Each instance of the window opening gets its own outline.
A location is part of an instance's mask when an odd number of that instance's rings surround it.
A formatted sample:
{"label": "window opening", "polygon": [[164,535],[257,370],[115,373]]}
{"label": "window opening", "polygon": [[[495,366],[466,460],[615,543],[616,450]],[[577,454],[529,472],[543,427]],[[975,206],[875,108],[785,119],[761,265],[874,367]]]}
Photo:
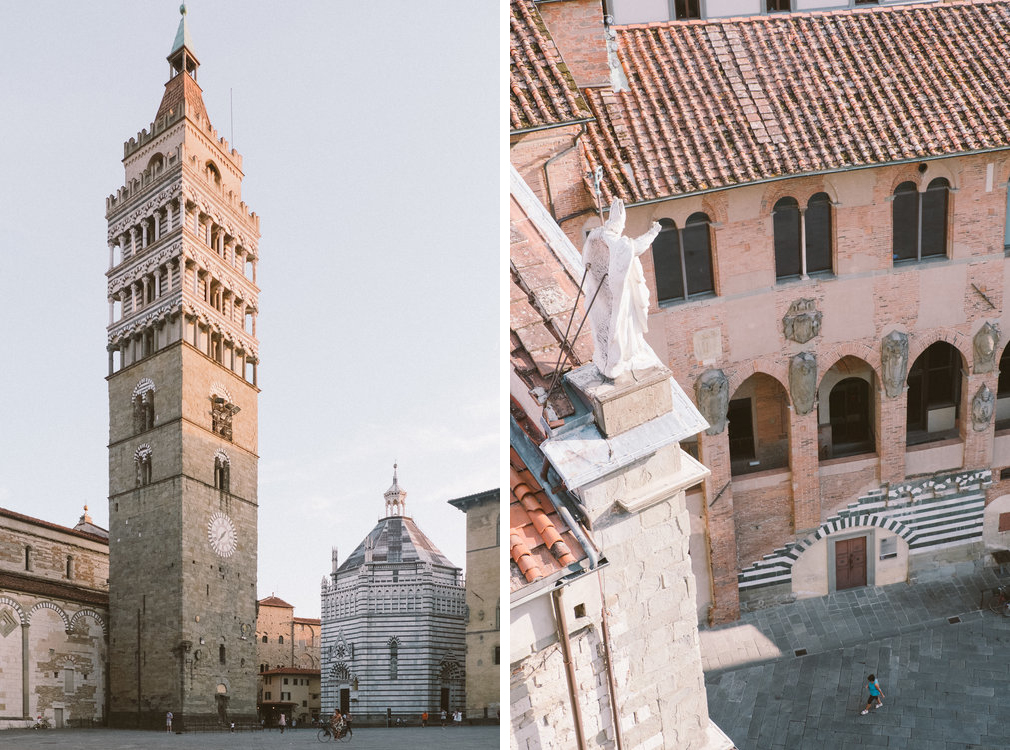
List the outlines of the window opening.
{"label": "window opening", "polygon": [[875,451],[871,414],[872,410],[872,397],[870,385],[866,380],[856,377],[850,377],[837,382],[829,394],[829,417],[831,433],[831,457],[849,456]]}
{"label": "window opening", "polygon": [[751,401],[750,397],[730,401],[727,413],[728,423],[728,432],[731,461],[755,459],[755,448]]}
{"label": "window opening", "polygon": [[672,0],[672,15],[676,20],[701,19],[700,8],[700,0]]}
{"label": "window opening", "polygon": [[699,212],[690,216],[682,230],[670,219],[660,219],[662,229],[653,243],[653,256],[655,269],[658,301],[662,304],[714,292],[712,268],[709,216]]}
{"label": "window opening", "polygon": [[960,356],[955,348],[945,342],[936,342],[926,349],[915,361],[909,371],[907,397],[907,444],[912,445],[957,436],[957,421],[959,417],[961,383]]}
{"label": "window opening", "polygon": [[925,191],[920,193],[913,182],[903,182],[896,189],[893,197],[892,216],[893,247],[892,254],[893,262],[914,261],[929,257],[942,257],[946,255],[947,214],[950,183],[944,178],[936,178],[930,182]]}

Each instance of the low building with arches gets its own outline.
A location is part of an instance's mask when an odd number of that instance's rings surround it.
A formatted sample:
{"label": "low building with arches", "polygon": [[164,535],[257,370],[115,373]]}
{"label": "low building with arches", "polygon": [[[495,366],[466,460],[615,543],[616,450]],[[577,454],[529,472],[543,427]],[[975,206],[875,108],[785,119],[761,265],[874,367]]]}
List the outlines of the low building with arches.
{"label": "low building with arches", "polygon": [[406,493],[399,485],[394,464],[393,484],[385,494],[385,513],[356,549],[341,563],[336,548],[332,552],[332,572],[322,580],[322,645],[321,649],[322,715],[331,715],[335,707],[351,713],[357,723],[382,723],[399,718],[416,723],[424,710],[435,716],[440,709],[466,711],[465,685],[466,644],[465,633],[466,598],[462,572],[428,539],[405,510]]}
{"label": "low building with arches", "polygon": [[[683,446],[712,471],[702,486],[688,493],[698,622],[713,624],[734,620],[745,609],[856,586],[923,580],[996,563],[992,553],[1010,550],[1010,307],[1006,303],[1010,280],[1010,133],[1003,122],[1010,92],[992,59],[968,76],[960,63],[934,53],[952,45],[985,53],[1010,41],[1006,2],[904,3],[829,12],[756,13],[637,23],[627,2],[610,17],[589,0],[513,1],[511,162],[576,248],[604,218],[605,207],[622,198],[627,212],[626,234],[639,237],[657,222],[661,230],[641,259],[650,300],[648,341],[712,426]],[[896,97],[882,70],[900,65],[903,95]],[[555,68],[571,77],[571,85],[544,77]],[[827,39],[850,40],[839,49]]]}
{"label": "low building with arches", "polygon": [[73,529],[0,508],[0,728],[26,727],[41,715],[53,726],[90,726],[104,723],[108,710],[108,680],[109,564],[107,531],[94,524],[86,509]]}

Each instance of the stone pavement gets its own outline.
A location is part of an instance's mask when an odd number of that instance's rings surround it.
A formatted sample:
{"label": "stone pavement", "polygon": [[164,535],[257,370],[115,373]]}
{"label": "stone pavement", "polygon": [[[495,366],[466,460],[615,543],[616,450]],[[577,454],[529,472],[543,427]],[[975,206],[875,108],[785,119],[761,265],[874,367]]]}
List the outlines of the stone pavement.
{"label": "stone pavement", "polygon": [[[857,589],[745,614],[738,623],[701,631],[710,716],[742,750],[829,750],[868,747],[907,748],[911,750],[1010,749],[1010,619],[979,608],[981,595],[1003,582],[993,569],[938,582]],[[884,705],[865,716],[859,715],[866,702],[865,677],[875,672],[885,694]]]}
{"label": "stone pavement", "polygon": [[283,749],[290,748],[344,750],[390,750],[401,747],[417,750],[497,750],[500,746],[500,726],[468,726],[444,729],[436,727],[390,729],[356,728],[350,742],[317,742],[315,729],[288,730],[282,735],[277,731],[226,732],[171,734],[155,731],[95,729],[79,730],[68,729],[36,731],[28,730],[0,730],[0,747],[16,750],[34,750],[38,748],[60,748],[64,750],[156,750],[173,749],[226,750],[242,748]]}

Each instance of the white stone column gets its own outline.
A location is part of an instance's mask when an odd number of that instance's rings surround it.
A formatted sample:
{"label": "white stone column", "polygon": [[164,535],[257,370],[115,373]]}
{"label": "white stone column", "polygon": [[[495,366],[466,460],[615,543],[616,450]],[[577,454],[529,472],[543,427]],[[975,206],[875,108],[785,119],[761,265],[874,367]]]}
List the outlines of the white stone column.
{"label": "white stone column", "polygon": [[142,220],[140,225],[141,227],[142,239],[142,243],[141,247],[145,248],[149,245],[148,234],[148,225],[149,217]]}
{"label": "white stone column", "polygon": [[161,295],[161,286],[160,279],[162,266],[158,266],[154,272],[155,292],[155,300],[160,299]]}
{"label": "white stone column", "polygon": [[131,227],[129,231],[131,240],[131,255],[135,255],[137,252],[137,231],[136,227]]}
{"label": "white stone column", "polygon": [[154,241],[157,242],[160,238],[160,220],[162,212],[162,209],[158,208],[154,213]]}

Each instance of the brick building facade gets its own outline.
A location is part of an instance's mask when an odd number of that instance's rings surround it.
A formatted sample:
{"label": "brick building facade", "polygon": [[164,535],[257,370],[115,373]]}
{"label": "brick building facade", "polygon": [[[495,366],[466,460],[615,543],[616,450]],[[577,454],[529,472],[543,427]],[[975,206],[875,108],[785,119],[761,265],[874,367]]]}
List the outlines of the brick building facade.
{"label": "brick building facade", "polygon": [[[260,716],[270,724],[275,724],[280,712],[284,712],[289,722],[293,719],[306,723],[320,714],[320,675],[321,619],[296,617],[293,605],[272,594],[257,602],[256,637],[258,670],[257,700]],[[294,688],[285,690],[277,686]]]}
{"label": "brick building facade", "polygon": [[[1010,40],[1010,7],[1006,2],[911,4],[854,10],[759,15],[607,26],[598,2],[566,0],[552,4],[513,3],[513,29],[527,18],[558,47],[557,70],[570,70],[590,121],[535,131],[522,121],[526,51],[520,44],[513,66],[512,163],[546,206],[565,201],[553,215],[577,247],[599,219],[598,208],[621,196],[628,206],[628,234],[637,236],[658,220],[663,230],[642,260],[651,295],[649,341],[713,426],[684,446],[712,470],[701,491],[689,496],[700,621],[719,622],[735,618],[741,608],[852,587],[941,575],[949,566],[986,564],[988,552],[1010,547],[1000,516],[1010,510],[1004,474],[1010,465],[1010,385],[1005,304],[1010,137],[1001,112],[1010,101],[1002,60],[990,53]],[[617,3],[617,17],[637,20],[632,2]],[[565,89],[555,82],[540,99],[553,102]],[[600,87],[602,59],[611,83]],[[551,179],[563,169],[575,180]]]}

